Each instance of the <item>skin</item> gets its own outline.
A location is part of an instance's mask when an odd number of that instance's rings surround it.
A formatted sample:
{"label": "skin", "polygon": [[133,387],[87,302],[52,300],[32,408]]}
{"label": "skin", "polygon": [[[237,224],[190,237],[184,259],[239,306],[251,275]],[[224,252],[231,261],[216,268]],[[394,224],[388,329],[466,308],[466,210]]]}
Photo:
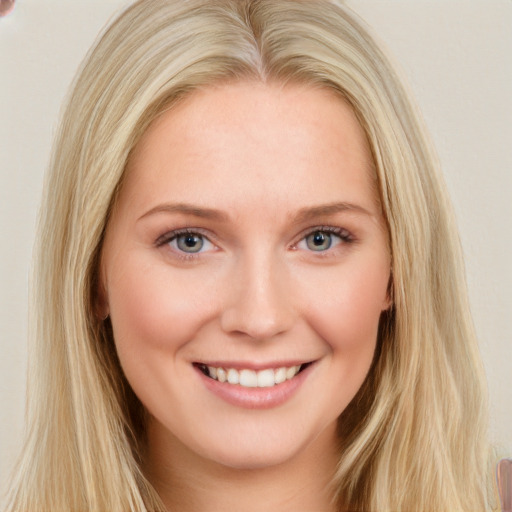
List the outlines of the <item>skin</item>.
{"label": "skin", "polygon": [[[102,256],[102,307],[111,317],[118,354],[128,380],[149,413],[148,438],[148,474],[170,510],[218,510],[234,507],[245,510],[333,510],[330,482],[337,462],[336,420],[360,388],[373,358],[380,314],[391,305],[387,294],[391,262],[386,231],[373,181],[371,159],[364,133],[350,107],[330,91],[304,86],[241,82],[210,87],[192,94],[152,124],[135,149],[127,167],[126,178],[108,226]],[[206,378],[193,363],[216,362],[274,367],[290,360],[313,363],[297,389],[282,405],[255,410],[230,404],[204,386]],[[183,251],[173,231],[185,228],[198,234],[200,250],[192,254]],[[312,234],[321,231],[331,246],[314,246]]]}

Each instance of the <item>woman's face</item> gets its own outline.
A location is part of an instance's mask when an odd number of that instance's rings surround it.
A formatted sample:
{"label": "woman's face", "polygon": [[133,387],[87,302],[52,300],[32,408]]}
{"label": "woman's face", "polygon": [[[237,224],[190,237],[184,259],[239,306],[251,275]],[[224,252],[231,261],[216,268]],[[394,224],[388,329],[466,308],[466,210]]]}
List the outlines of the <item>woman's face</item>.
{"label": "woman's face", "polygon": [[371,158],[363,132],[350,108],[331,92],[310,87],[236,83],[195,92],[152,124],[134,151],[106,235],[101,262],[105,306],[110,313],[119,359],[130,385],[149,412],[149,440],[197,458],[239,468],[254,468],[286,462],[305,454],[334,449],[337,419],[361,386],[373,359],[380,313],[391,305],[387,294],[390,260],[386,233],[372,177]]}

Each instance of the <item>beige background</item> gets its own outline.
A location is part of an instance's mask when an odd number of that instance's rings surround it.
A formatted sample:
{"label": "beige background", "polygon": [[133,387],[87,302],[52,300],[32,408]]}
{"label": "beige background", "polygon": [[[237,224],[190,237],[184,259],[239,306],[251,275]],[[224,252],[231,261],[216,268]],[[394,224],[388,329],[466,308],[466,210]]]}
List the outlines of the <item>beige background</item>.
{"label": "beige background", "polygon": [[[349,4],[373,27],[379,39],[389,48],[416,96],[439,152],[457,212],[466,258],[471,302],[488,376],[492,410],[492,438],[512,457],[512,141],[512,0],[347,0]],[[62,100],[79,63],[98,32],[116,11],[128,4],[127,0],[18,0],[14,13],[0,20],[0,404],[0,483],[4,481],[19,445],[22,432],[26,363],[27,277],[42,180]]]}

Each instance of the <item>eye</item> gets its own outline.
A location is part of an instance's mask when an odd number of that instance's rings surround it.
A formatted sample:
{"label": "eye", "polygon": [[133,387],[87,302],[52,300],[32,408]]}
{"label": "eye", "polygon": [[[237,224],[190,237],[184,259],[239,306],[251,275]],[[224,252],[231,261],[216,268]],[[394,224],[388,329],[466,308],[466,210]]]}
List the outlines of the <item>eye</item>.
{"label": "eye", "polygon": [[173,232],[166,235],[157,241],[157,246],[168,245],[178,253],[195,254],[210,250],[215,247],[208,239],[208,238],[200,233],[189,231],[183,232]]}
{"label": "eye", "polygon": [[317,229],[311,232],[301,240],[297,246],[300,249],[318,252],[324,252],[342,243],[350,243],[352,240],[350,233],[343,229],[336,228],[328,229],[323,228],[321,229]]}
{"label": "eye", "polygon": [[176,236],[174,240],[178,249],[184,252],[191,253],[195,253],[200,252],[205,244],[204,238],[200,235],[192,233],[187,233]]}

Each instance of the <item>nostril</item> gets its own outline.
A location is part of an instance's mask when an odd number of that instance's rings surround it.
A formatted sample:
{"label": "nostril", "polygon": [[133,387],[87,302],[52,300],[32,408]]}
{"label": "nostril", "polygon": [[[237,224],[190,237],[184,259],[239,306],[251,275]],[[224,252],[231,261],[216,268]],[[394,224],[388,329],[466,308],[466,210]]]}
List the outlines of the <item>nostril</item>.
{"label": "nostril", "polygon": [[289,330],[293,325],[293,316],[287,308],[277,306],[273,309],[267,308],[267,309],[240,303],[223,312],[221,322],[222,329],[228,333],[240,336],[247,336],[256,341],[263,341],[271,339]]}

